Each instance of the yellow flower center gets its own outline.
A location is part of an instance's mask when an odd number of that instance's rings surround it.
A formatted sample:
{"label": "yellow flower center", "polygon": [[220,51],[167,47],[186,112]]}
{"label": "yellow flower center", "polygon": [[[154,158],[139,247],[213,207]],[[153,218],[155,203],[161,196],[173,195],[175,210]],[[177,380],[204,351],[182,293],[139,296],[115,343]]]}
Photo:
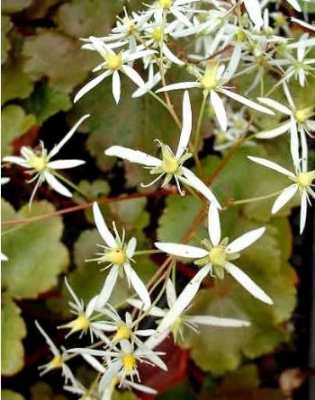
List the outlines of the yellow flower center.
{"label": "yellow flower center", "polygon": [[110,251],[105,255],[107,261],[120,266],[124,264],[127,258],[125,251],[122,249],[118,248]]}
{"label": "yellow flower center", "polygon": [[78,316],[76,319],[69,323],[69,326],[71,326],[73,332],[78,331],[87,331],[90,325],[90,321],[89,320],[85,315],[80,315],[82,316]]}
{"label": "yellow flower center", "polygon": [[173,0],[159,0],[159,6],[164,9],[167,9],[171,7],[173,3]]}
{"label": "yellow flower center", "polygon": [[177,159],[173,157],[164,157],[162,161],[162,168],[165,173],[169,174],[173,174],[177,172],[179,165]]}
{"label": "yellow flower center", "polygon": [[152,37],[155,42],[160,42],[162,35],[162,29],[160,28],[155,28],[152,33]]}
{"label": "yellow flower center", "polygon": [[122,340],[127,340],[129,339],[131,334],[130,330],[126,324],[122,324],[117,330],[116,334],[112,340],[113,344],[114,343],[118,342]]}
{"label": "yellow flower center", "polygon": [[208,90],[212,90],[212,89],[216,88],[217,84],[217,72],[219,65],[218,63],[214,62],[212,65],[206,68],[204,75],[201,79],[201,81],[200,81],[203,87]]}
{"label": "yellow flower center", "polygon": [[234,38],[236,42],[244,42],[246,39],[246,34],[243,30],[239,30],[235,33]]}
{"label": "yellow flower center", "polygon": [[136,357],[132,354],[127,354],[122,357],[122,361],[123,367],[125,371],[125,373],[129,374],[132,373],[133,370],[136,364]]}
{"label": "yellow flower center", "polygon": [[50,363],[53,369],[57,369],[61,368],[63,363],[62,360],[60,356],[56,355],[51,361]]}
{"label": "yellow flower center", "polygon": [[209,254],[209,258],[210,262],[214,265],[218,265],[219,266],[224,267],[226,262],[226,254],[225,247],[218,245],[220,246],[216,246],[210,250]]}
{"label": "yellow flower center", "polygon": [[295,117],[297,121],[298,122],[302,124],[313,115],[313,107],[305,107],[307,108],[300,109],[295,112]]}
{"label": "yellow flower center", "polygon": [[108,69],[113,70],[118,70],[122,65],[122,59],[121,55],[119,55],[113,54],[115,55],[110,54],[106,54],[105,58],[107,62],[107,65]]}
{"label": "yellow flower center", "polygon": [[303,188],[306,188],[310,186],[312,182],[315,178],[315,169],[314,171],[304,172],[302,172],[298,175],[297,180],[298,185]]}
{"label": "yellow flower center", "polygon": [[36,170],[36,171],[40,172],[44,170],[45,170],[47,163],[44,157],[40,156],[37,156],[33,155],[29,162],[30,166]]}

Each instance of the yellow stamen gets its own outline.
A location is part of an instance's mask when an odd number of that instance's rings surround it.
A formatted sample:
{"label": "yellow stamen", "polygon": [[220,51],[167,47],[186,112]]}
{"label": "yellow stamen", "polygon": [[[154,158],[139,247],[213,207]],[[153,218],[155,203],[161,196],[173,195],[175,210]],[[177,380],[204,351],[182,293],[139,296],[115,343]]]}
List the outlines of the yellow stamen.
{"label": "yellow stamen", "polygon": [[132,372],[136,364],[136,357],[132,354],[127,354],[122,357],[122,361],[123,367],[125,371],[127,374]]}
{"label": "yellow stamen", "polygon": [[153,41],[160,42],[162,35],[162,29],[160,28],[155,28],[153,32],[152,33],[152,38],[155,40]]}
{"label": "yellow stamen", "polygon": [[169,9],[172,5],[173,4],[173,0],[159,0],[159,6],[164,9]]}
{"label": "yellow stamen", "polygon": [[113,70],[118,70],[122,65],[122,59],[121,55],[118,55],[106,54],[105,58],[107,62],[107,65],[108,69]]}
{"label": "yellow stamen", "polygon": [[210,262],[214,265],[216,265],[224,267],[226,262],[226,252],[225,247],[221,246],[216,246],[210,250],[209,255]]}
{"label": "yellow stamen", "polygon": [[176,158],[172,157],[164,157],[162,161],[162,168],[165,173],[169,174],[173,174],[177,172],[178,168],[178,162]]}
{"label": "yellow stamen", "polygon": [[295,113],[295,117],[298,122],[302,124],[313,115],[313,107],[311,106],[312,107],[308,107],[301,109],[297,110]]}
{"label": "yellow stamen", "polygon": [[298,185],[303,188],[306,188],[310,186],[312,182],[315,178],[315,171],[310,171],[308,172],[302,172],[298,175],[297,180]]}
{"label": "yellow stamen", "polygon": [[116,333],[116,334],[112,340],[113,344],[114,343],[118,342],[122,340],[127,340],[130,338],[131,332],[127,325],[126,324],[122,324],[118,329]]}
{"label": "yellow stamen", "polygon": [[204,75],[201,79],[201,83],[205,89],[210,90],[216,88],[217,84],[217,73],[219,65],[218,63],[214,62],[210,66],[206,68]]}
{"label": "yellow stamen", "polygon": [[127,258],[125,251],[123,249],[117,248],[118,249],[114,249],[106,253],[104,257],[104,260],[120,266],[124,264]]}
{"label": "yellow stamen", "polygon": [[34,156],[36,155],[32,156],[30,160],[29,161],[30,166],[35,169],[35,170],[39,172],[43,171],[46,167],[47,164],[45,158],[41,156]]}
{"label": "yellow stamen", "polygon": [[57,355],[51,360],[50,364],[52,368],[53,369],[57,369],[61,368],[63,363],[61,357]]}

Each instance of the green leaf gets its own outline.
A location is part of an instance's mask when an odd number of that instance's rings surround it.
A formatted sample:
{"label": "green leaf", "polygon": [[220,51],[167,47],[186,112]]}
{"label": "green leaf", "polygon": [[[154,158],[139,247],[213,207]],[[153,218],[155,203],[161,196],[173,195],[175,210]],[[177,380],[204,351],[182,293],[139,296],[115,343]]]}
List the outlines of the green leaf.
{"label": "green leaf", "polygon": [[188,385],[184,383],[181,383],[171,388],[161,395],[157,396],[157,400],[172,400],[177,399],[194,400],[196,399]]}
{"label": "green leaf", "polygon": [[66,400],[69,398],[61,394],[57,393],[59,394],[54,393],[53,387],[50,386],[50,385],[43,381],[38,381],[30,387],[31,397],[30,395],[30,400]]}
{"label": "green leaf", "polygon": [[2,305],[1,324],[1,344],[2,352],[1,357],[2,375],[11,376],[22,370],[24,363],[24,351],[22,343],[22,339],[26,336],[26,327],[24,322],[20,315],[21,312],[19,308],[9,296],[4,296]]}
{"label": "green leaf", "polygon": [[69,95],[48,85],[44,83],[39,84],[33,94],[26,104],[26,108],[31,112],[36,115],[37,120],[39,125],[40,125],[46,120],[58,112],[62,111],[66,111],[70,109],[72,105]]}
{"label": "green leaf", "polygon": [[11,390],[5,389],[1,391],[1,396],[2,400],[24,400],[24,397],[20,394]]}
{"label": "green leaf", "polygon": [[[91,198],[96,199],[99,197],[108,195],[110,191],[110,187],[107,181],[99,179],[96,180],[91,182],[87,180],[83,180],[79,182],[78,186],[79,190]],[[83,196],[78,193],[75,193],[73,197],[74,201],[81,203],[86,201],[83,197]]]}
{"label": "green leaf", "polygon": [[68,35],[79,38],[86,37],[93,35],[99,37],[107,35],[109,33],[115,19],[120,13],[124,4],[122,0],[111,1],[95,0],[72,0],[71,2],[61,5],[58,9],[53,19],[60,29]]}
{"label": "green leaf", "polygon": [[44,18],[46,15],[50,10],[51,9],[58,4],[63,3],[68,0],[32,0],[32,4],[26,11],[26,12],[27,19],[33,20],[40,19]]}
{"label": "green leaf", "polygon": [[1,5],[1,9],[2,13],[7,14],[16,13],[21,11],[27,8],[32,4],[32,0],[2,0]]}
{"label": "green leaf", "polygon": [[3,104],[10,100],[15,99],[23,99],[29,96],[33,89],[33,82],[23,70],[24,66],[24,62],[21,60],[16,60],[14,61],[9,61],[3,66],[2,73],[2,93],[1,104]]}
{"label": "green leaf", "polygon": [[112,400],[136,400],[139,398],[131,391],[129,391],[119,392],[115,390],[112,395]]}
{"label": "green leaf", "polygon": [[1,128],[2,132],[2,157],[12,154],[12,149],[11,145],[12,141],[28,131],[31,127],[35,125],[36,121],[35,116],[31,114],[26,115],[25,111],[19,106],[15,105],[8,105],[3,109],[2,116]]}
{"label": "green leaf", "polygon": [[25,71],[33,80],[38,80],[44,77],[48,78],[50,86],[56,90],[61,92],[70,93],[72,89],[84,80],[89,70],[93,68],[99,59],[91,52],[81,50],[79,41],[54,30],[40,30],[36,36],[27,38],[24,45],[23,53],[26,58]]}
{"label": "green leaf", "polygon": [[62,219],[56,216],[47,219],[31,220],[32,217],[44,215],[55,211],[54,206],[46,201],[37,202],[33,202],[31,210],[27,206],[23,206],[18,212],[15,212],[10,204],[2,201],[2,212],[3,220],[17,220],[27,218],[31,219],[28,223],[16,225],[10,227],[6,226],[3,230],[2,245],[4,253],[8,256],[9,260],[3,265],[2,274],[2,283],[11,296],[18,299],[23,298],[34,298],[50,289],[56,285],[58,274],[66,270],[69,260],[67,249],[60,241],[63,229]]}
{"label": "green leaf", "polygon": [[7,36],[7,35],[13,26],[10,17],[1,15],[1,62],[2,64],[6,61],[8,53],[11,47],[11,44]]}

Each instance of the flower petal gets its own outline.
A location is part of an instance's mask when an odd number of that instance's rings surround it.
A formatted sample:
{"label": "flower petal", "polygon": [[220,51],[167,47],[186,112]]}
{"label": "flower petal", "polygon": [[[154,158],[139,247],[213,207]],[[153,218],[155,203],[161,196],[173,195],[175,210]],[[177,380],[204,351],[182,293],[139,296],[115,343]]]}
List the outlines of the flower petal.
{"label": "flower petal", "polygon": [[209,208],[208,217],[208,231],[210,239],[211,242],[213,246],[217,246],[219,243],[221,239],[221,233],[220,218],[218,209],[214,203],[211,203]]}
{"label": "flower petal", "polygon": [[80,89],[74,98],[74,104],[88,92],[94,88],[96,86],[103,80],[111,74],[112,72],[107,70],[103,73],[99,75],[93,79]]}
{"label": "flower petal", "polygon": [[122,71],[138,86],[142,88],[146,87],[145,86],[145,84],[142,78],[141,77],[134,69],[127,65],[125,65],[122,67]]}
{"label": "flower petal", "polygon": [[119,271],[119,267],[115,265],[113,265],[110,270],[110,271],[107,276],[102,289],[99,294],[98,297],[95,308],[99,310],[100,309],[105,306],[109,299],[112,293],[112,292],[117,280]]}
{"label": "flower petal", "polygon": [[54,177],[53,174],[47,171],[44,171],[43,173],[46,180],[49,185],[57,192],[67,197],[72,197],[72,196],[71,192]]}
{"label": "flower petal", "polygon": [[250,18],[255,25],[256,27],[260,28],[263,24],[263,20],[262,18],[260,4],[258,0],[244,0],[244,4],[247,12],[248,12]]}
{"label": "flower petal", "polygon": [[264,233],[266,229],[265,227],[261,227],[261,228],[256,229],[246,233],[241,236],[227,245],[227,253],[237,253],[244,249],[248,247],[260,238]]}
{"label": "flower petal", "polygon": [[151,303],[151,301],[150,296],[146,287],[142,281],[136,273],[132,268],[129,263],[125,263],[124,265],[124,269],[127,277],[134,289],[137,294],[144,304],[145,308],[145,309],[150,307]]}
{"label": "flower petal", "polygon": [[183,104],[182,110],[183,118],[183,124],[178,147],[175,156],[176,158],[180,158],[183,154],[187,147],[190,138],[192,127],[192,112],[190,100],[188,91],[184,91]]}
{"label": "flower petal", "polygon": [[48,168],[57,169],[66,169],[75,167],[81,165],[85,163],[85,161],[81,160],[55,160],[57,161],[52,161],[47,164]]}
{"label": "flower petal", "polygon": [[291,115],[292,113],[292,111],[287,107],[283,105],[277,101],[269,98],[259,97],[258,100],[262,103],[282,113],[287,115]]}
{"label": "flower petal", "polygon": [[283,124],[273,129],[268,130],[259,132],[255,134],[255,137],[261,139],[268,139],[276,137],[286,132],[290,129],[290,122],[288,122]]}
{"label": "flower petal", "polygon": [[233,264],[229,262],[227,262],[225,266],[225,269],[253,296],[258,299],[267,304],[272,305],[273,301],[257,284],[252,281],[252,279],[239,268]]}
{"label": "flower petal", "polygon": [[170,309],[173,306],[176,301],[177,298],[175,288],[173,282],[170,280],[172,279],[168,279],[166,287],[166,293],[167,303]]}
{"label": "flower petal", "polygon": [[159,93],[168,91],[173,90],[188,89],[192,88],[201,87],[199,83],[197,82],[180,82],[182,83],[171,84],[163,87],[157,90],[156,93]]}
{"label": "flower petal", "polygon": [[117,244],[115,239],[111,232],[109,230],[105,222],[98,205],[95,201],[93,204],[93,214],[95,223],[100,235],[103,239],[107,246],[111,248],[116,248]]}
{"label": "flower petal", "polygon": [[294,178],[295,176],[295,174],[281,166],[275,163],[263,158],[251,156],[248,156],[249,159],[259,164],[272,169],[286,176]]}
{"label": "flower petal", "polygon": [[112,93],[116,103],[117,104],[119,103],[121,92],[121,84],[119,72],[116,70],[115,70],[112,77]]}
{"label": "flower petal", "polygon": [[210,101],[213,108],[219,124],[221,128],[224,132],[227,130],[227,118],[225,109],[224,104],[222,100],[218,94],[213,90],[211,90],[210,93]]}
{"label": "flower petal", "polygon": [[190,316],[190,315],[185,317],[187,321],[198,324],[203,325],[209,326],[228,327],[246,327],[251,325],[250,322],[242,320],[227,318],[218,317],[210,316]]}
{"label": "flower petal", "polygon": [[155,167],[159,166],[163,163],[160,159],[156,158],[138,150],[135,150],[128,148],[120,146],[112,146],[106,150],[105,151],[105,155],[111,156],[115,156],[126,160],[147,166],[151,167]]}
{"label": "flower petal", "polygon": [[298,189],[298,185],[297,184],[293,184],[283,190],[274,203],[271,210],[272,214],[274,214],[278,212],[286,203],[290,201],[293,196],[294,196]]}
{"label": "flower petal", "polygon": [[301,200],[300,219],[300,234],[302,234],[304,230],[306,221],[307,211],[307,193],[305,189],[302,192],[301,196]]}
{"label": "flower petal", "polygon": [[261,112],[272,115],[274,115],[274,112],[265,107],[262,106],[238,94],[234,92],[224,89],[220,89],[220,93],[221,92],[232,99],[248,106],[249,107]]}
{"label": "flower petal", "polygon": [[154,242],[155,246],[160,250],[168,254],[174,255],[180,257],[193,258],[198,259],[204,257],[208,255],[208,251],[204,249],[197,247],[183,244],[169,243],[164,243]]}

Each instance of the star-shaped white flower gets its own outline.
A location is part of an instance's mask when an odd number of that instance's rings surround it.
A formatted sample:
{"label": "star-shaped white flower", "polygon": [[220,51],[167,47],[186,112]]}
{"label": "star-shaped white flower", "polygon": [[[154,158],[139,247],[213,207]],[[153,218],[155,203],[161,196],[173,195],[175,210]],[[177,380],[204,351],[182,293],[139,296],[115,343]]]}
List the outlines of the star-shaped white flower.
{"label": "star-shaped white flower", "polygon": [[[163,341],[171,331],[176,342],[178,333],[183,341],[183,325],[195,331],[198,331],[198,325],[225,327],[245,327],[250,325],[249,321],[245,321],[234,319],[203,315],[192,315],[186,314],[186,310],[188,309],[196,295],[202,281],[209,272],[210,268],[202,268],[186,286],[177,298],[175,286],[169,278],[166,289],[166,298],[169,309],[162,309],[155,306],[150,308],[148,312],[151,316],[162,318],[155,332],[145,343],[148,347],[153,348]],[[128,302],[133,306],[140,309],[143,309],[143,304],[141,301],[134,299],[129,299]]]}
{"label": "star-shaped white flower", "polygon": [[273,304],[271,298],[247,275],[239,268],[229,261],[239,258],[239,252],[248,247],[260,238],[265,231],[264,227],[253,230],[241,236],[237,239],[229,243],[227,237],[221,241],[221,229],[218,209],[212,204],[210,204],[208,216],[208,229],[210,241],[204,239],[203,243],[206,249],[188,245],[172,243],[155,243],[155,246],[162,251],[176,256],[196,259],[195,263],[207,271],[211,271],[211,274],[217,276],[222,279],[225,271],[232,275],[251,295],[268,304]]}
{"label": "star-shaped white flower", "polygon": [[307,160],[303,159],[297,163],[294,163],[295,173],[273,162],[263,158],[250,156],[248,158],[253,161],[268,168],[272,169],[288,177],[289,180],[293,183],[286,187],[277,198],[272,207],[272,214],[276,213],[286,204],[290,201],[297,192],[299,192],[301,200],[300,221],[300,234],[303,233],[306,221],[307,211],[307,204],[311,204],[310,197],[315,199],[315,191],[311,188],[315,186],[312,182],[315,178],[315,170],[311,171],[308,171],[307,164]]}
{"label": "star-shaped white flower", "polygon": [[194,174],[183,165],[186,160],[192,156],[187,151],[187,146],[190,138],[192,127],[192,113],[189,95],[186,90],[183,99],[183,120],[182,129],[177,149],[175,153],[166,145],[158,140],[157,141],[161,148],[162,154],[162,159],[157,158],[140,151],[120,146],[113,146],[105,150],[105,155],[114,156],[136,163],[144,165],[146,169],[150,169],[150,174],[155,175],[159,175],[148,185],[142,186],[149,186],[163,178],[162,188],[174,178],[178,189],[181,194],[180,182],[184,183],[194,188],[207,198],[207,200],[216,204],[216,207],[221,208],[216,198],[210,189]]}
{"label": "star-shaped white flower", "polygon": [[110,232],[103,218],[97,203],[93,202],[93,212],[95,223],[99,232],[105,243],[105,245],[98,245],[105,250],[101,253],[97,253],[98,257],[88,261],[96,261],[101,264],[105,262],[109,264],[106,268],[111,268],[106,279],[103,288],[98,296],[98,299],[96,303],[96,308],[101,308],[106,304],[111,295],[119,275],[123,275],[123,271],[127,278],[129,285],[131,284],[134,289],[147,308],[151,305],[151,302],[149,294],[144,284],[131,266],[131,262],[136,248],[136,240],[134,237],[130,239],[127,245],[124,242],[124,231],[121,239],[114,224],[113,225],[115,236]]}
{"label": "star-shaped white flower", "polygon": [[26,183],[37,181],[30,198],[29,205],[31,205],[36,192],[39,186],[45,181],[57,192],[67,197],[72,197],[71,192],[62,184],[59,181],[55,176],[55,170],[72,168],[83,164],[86,162],[82,160],[63,160],[51,161],[51,158],[53,158],[73,135],[79,126],[90,115],[86,115],[81,118],[60,142],[49,152],[47,150],[44,146],[43,142],[40,142],[41,149],[39,150],[24,146],[21,149],[21,153],[22,157],[14,156],[8,156],[3,158],[3,161],[16,164],[27,169],[27,173],[34,176]]}

